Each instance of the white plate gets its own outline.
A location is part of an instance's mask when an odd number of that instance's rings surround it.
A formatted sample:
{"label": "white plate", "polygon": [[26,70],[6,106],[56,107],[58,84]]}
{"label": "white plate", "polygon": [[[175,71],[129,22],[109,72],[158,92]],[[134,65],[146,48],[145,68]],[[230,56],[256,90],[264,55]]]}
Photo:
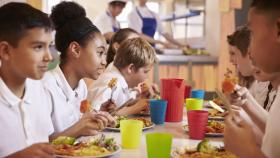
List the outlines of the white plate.
{"label": "white plate", "polygon": [[171,158],[180,158],[180,155],[173,149],[171,152]]}
{"label": "white plate", "polygon": [[[118,128],[106,127],[105,130],[115,131],[116,132],[120,132],[120,128]],[[145,127],[144,126],[143,130],[147,130],[152,128],[156,126],[155,125],[154,122],[151,126]]]}
{"label": "white plate", "polygon": [[[225,135],[222,133],[205,133],[205,136],[208,137],[222,137]],[[184,132],[187,132],[185,133],[189,132],[189,130],[188,125],[184,125],[183,128]]]}
{"label": "white plate", "polygon": [[121,146],[119,145],[118,144],[118,149],[115,151],[111,153],[99,156],[68,156],[56,155],[57,158],[113,158],[117,157],[115,158],[119,157],[119,154],[121,150]]}

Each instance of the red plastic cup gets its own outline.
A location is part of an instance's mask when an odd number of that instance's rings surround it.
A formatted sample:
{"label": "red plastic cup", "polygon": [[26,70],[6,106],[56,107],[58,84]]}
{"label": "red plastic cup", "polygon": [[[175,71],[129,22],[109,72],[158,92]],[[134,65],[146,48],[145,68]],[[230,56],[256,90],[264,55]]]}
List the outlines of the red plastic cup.
{"label": "red plastic cup", "polygon": [[187,112],[188,121],[189,131],[189,135],[190,139],[203,140],[205,136],[206,128],[208,120],[208,111],[200,110],[192,110]]}
{"label": "red plastic cup", "polygon": [[187,85],[185,85],[184,94],[184,99],[191,97],[190,96],[191,91],[192,87]]}

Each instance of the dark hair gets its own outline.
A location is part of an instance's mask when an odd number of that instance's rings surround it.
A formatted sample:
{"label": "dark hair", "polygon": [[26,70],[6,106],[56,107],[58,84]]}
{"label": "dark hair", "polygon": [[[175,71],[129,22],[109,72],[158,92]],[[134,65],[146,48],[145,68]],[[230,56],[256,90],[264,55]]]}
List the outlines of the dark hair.
{"label": "dark hair", "polygon": [[113,1],[108,4],[114,7],[118,6],[125,7],[126,6],[126,2],[118,1]]}
{"label": "dark hair", "polygon": [[41,11],[32,7],[25,3],[23,3],[12,2],[7,4],[0,7],[0,41],[6,41],[14,47],[16,47],[21,38],[23,37],[28,30],[35,28],[42,28],[46,30],[44,31],[51,31],[53,30],[53,26],[51,21],[47,15]]}
{"label": "dark hair", "polygon": [[128,28],[124,28],[126,29],[121,29],[115,33],[110,42],[110,44],[108,50],[106,59],[107,65],[107,66],[113,61],[116,54],[116,50],[114,48],[113,44],[116,43],[120,44],[127,39],[130,34],[135,34],[139,35],[138,34],[135,30]]}
{"label": "dark hair", "polygon": [[255,77],[253,75],[251,76],[243,76],[239,71],[238,73],[238,84],[243,87],[245,87],[249,89],[254,82],[255,81]]}
{"label": "dark hair", "polygon": [[129,39],[124,42],[120,45],[120,47],[117,52],[114,62],[114,66],[115,66],[120,69],[125,67],[129,65],[130,64],[134,64],[136,70],[137,70],[142,67],[147,66],[151,64],[153,64],[157,62],[157,59],[155,51],[153,47],[145,40],[141,38],[132,38],[134,39]]}
{"label": "dark hair", "polygon": [[280,1],[278,0],[253,0],[252,4],[251,2],[251,7],[254,7],[259,10],[264,11],[276,11],[280,12]]}
{"label": "dark hair", "polygon": [[251,31],[245,26],[244,26],[237,28],[237,30],[232,34],[227,36],[227,40],[229,44],[238,48],[241,52],[243,56],[246,56],[248,54],[248,50],[250,42]]}
{"label": "dark hair", "polygon": [[55,38],[55,42],[57,50],[61,52],[61,60],[64,60],[66,57],[66,51],[69,46],[70,43],[74,41],[78,43],[82,46],[85,46],[89,40],[91,40],[95,38],[96,33],[100,33],[99,29],[86,17],[86,12],[84,8],[78,4],[74,2],[69,2],[63,1],[54,7],[50,16],[54,23],[56,31]]}

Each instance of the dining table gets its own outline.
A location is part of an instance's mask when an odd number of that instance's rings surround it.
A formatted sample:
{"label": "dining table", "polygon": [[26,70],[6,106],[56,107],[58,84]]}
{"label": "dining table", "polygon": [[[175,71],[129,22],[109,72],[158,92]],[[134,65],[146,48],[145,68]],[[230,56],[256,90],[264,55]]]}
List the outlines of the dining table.
{"label": "dining table", "polygon": [[[194,140],[189,138],[188,134],[183,128],[184,125],[188,124],[187,117],[187,113],[188,112],[184,111],[183,116],[183,120],[180,122],[166,122],[162,125],[156,125],[152,128],[144,130],[141,137],[141,143],[139,148],[137,149],[121,149],[120,153],[119,153],[111,158],[147,158],[146,141],[146,137],[144,136],[148,133],[167,133],[172,134],[173,137],[172,144],[171,154],[176,148],[181,147],[196,147],[197,145],[201,140]],[[121,145],[121,136],[120,132],[106,130],[102,133],[109,137],[111,137],[115,138],[116,142]],[[211,144],[215,146],[223,146],[223,137],[205,137],[210,140]],[[150,117],[145,116],[148,118]]]}

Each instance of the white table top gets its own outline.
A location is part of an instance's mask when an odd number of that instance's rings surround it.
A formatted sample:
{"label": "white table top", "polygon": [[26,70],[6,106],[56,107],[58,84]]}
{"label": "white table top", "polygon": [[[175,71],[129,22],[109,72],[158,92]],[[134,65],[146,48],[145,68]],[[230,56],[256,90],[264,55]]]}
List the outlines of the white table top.
{"label": "white table top", "polygon": [[[184,119],[182,122],[178,123],[166,123],[163,125],[158,125],[151,129],[149,129],[143,132],[142,137],[140,148],[136,150],[130,150],[122,149],[121,154],[120,152],[119,158],[146,158],[147,156],[146,148],[145,135],[147,133],[152,133],[156,132],[163,133],[169,133],[173,135],[172,149],[173,148],[185,146],[195,146],[201,141],[199,140],[193,140],[189,139],[188,135],[185,131],[184,133],[182,126],[188,123],[184,114]],[[117,143],[121,144],[121,136],[119,132],[115,132],[105,131],[104,134],[110,137],[114,137],[116,139]],[[222,146],[223,144],[223,138],[207,138],[211,140],[211,144],[212,144],[216,146]]]}

